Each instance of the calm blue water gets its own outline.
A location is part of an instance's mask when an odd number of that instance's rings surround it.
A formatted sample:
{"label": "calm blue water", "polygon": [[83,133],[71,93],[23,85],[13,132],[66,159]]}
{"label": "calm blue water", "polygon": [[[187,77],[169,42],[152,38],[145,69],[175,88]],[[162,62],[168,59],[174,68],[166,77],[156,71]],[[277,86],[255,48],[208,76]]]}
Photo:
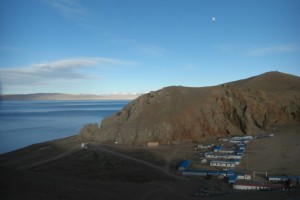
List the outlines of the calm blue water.
{"label": "calm blue water", "polygon": [[107,101],[101,100],[103,101],[0,101],[0,153],[11,151],[32,144],[56,139],[74,135],[79,133],[80,129],[87,123],[96,123],[100,124],[102,119],[111,115],[122,109],[129,101],[123,101],[119,100],[113,101]]}

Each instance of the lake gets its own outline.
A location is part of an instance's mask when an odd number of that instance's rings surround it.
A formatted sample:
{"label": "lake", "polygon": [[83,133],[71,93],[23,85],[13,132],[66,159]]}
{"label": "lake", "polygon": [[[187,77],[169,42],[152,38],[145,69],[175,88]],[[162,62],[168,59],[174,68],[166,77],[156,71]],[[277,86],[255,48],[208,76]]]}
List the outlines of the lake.
{"label": "lake", "polygon": [[103,118],[108,117],[122,109],[130,100],[100,100],[96,101],[0,101],[0,154],[33,144],[71,136],[79,133],[80,129],[87,123],[96,123],[100,124]]}

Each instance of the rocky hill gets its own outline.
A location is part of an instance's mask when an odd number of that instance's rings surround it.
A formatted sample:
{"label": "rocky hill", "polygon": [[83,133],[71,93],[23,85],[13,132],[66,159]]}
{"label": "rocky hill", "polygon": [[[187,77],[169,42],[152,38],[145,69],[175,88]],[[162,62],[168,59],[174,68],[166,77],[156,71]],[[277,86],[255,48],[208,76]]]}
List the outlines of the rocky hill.
{"label": "rocky hill", "polygon": [[300,77],[277,72],[269,72],[264,74],[246,79],[211,87],[194,88],[186,87],[169,87],[143,95],[129,103],[124,109],[110,117],[103,120],[100,127],[96,124],[89,124],[82,128],[79,137],[85,140],[92,140],[100,142],[136,145],[144,145],[147,141],[157,142],[164,144],[181,143],[193,141],[200,141],[213,136],[222,136],[230,134],[253,134],[264,131],[268,126],[280,124],[300,123]]}

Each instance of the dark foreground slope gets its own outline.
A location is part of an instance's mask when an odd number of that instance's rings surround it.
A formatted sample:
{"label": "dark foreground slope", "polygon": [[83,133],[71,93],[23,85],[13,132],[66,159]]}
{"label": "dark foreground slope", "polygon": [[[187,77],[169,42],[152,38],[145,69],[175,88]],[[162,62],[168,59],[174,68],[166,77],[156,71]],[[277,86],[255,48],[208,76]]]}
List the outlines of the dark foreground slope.
{"label": "dark foreground slope", "polygon": [[192,141],[199,141],[214,136],[219,136],[229,134],[252,134],[264,131],[269,126],[280,124],[300,123],[300,77],[277,72],[270,72],[258,76],[213,87],[192,88],[184,87],[169,87],[143,95],[129,103],[124,109],[110,117],[103,120],[100,128],[96,125],[87,125],[81,130],[80,137],[86,140],[92,140],[109,143],[144,145],[148,141],[156,141],[162,144],[181,143]]}
{"label": "dark foreground slope", "polygon": [[[202,199],[227,199],[234,200],[242,199],[246,200],[251,199],[263,200],[268,199],[299,199],[300,193],[299,185],[294,191],[251,191],[241,191],[233,190],[226,180],[213,178],[210,180],[203,177],[185,177],[176,175],[177,166],[184,159],[192,159],[195,165],[199,158],[194,149],[194,144],[162,145],[156,148],[147,148],[138,146],[116,145],[108,145],[93,143],[89,143],[87,149],[80,148],[80,143],[75,136],[69,138],[37,144],[12,152],[0,155],[0,199],[26,199],[30,200],[39,199],[108,199],[112,200],[123,199],[139,200],[144,199],[182,199],[186,200],[200,199],[191,196],[205,188],[209,191],[219,191],[218,196],[208,197]],[[251,150],[249,156],[249,167],[255,166],[255,169],[272,173],[299,174],[299,135],[299,125],[278,126],[274,137],[251,141]],[[241,167],[245,166],[247,162],[242,162]],[[274,129],[268,130],[274,133]]]}

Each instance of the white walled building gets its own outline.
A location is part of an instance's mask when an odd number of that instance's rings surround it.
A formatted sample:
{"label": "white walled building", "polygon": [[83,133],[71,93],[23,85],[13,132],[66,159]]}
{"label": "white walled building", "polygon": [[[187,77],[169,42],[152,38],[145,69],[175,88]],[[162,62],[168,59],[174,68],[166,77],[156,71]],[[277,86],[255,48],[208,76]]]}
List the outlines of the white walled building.
{"label": "white walled building", "polygon": [[212,166],[227,167],[234,167],[236,166],[235,161],[211,161],[210,164]]}

